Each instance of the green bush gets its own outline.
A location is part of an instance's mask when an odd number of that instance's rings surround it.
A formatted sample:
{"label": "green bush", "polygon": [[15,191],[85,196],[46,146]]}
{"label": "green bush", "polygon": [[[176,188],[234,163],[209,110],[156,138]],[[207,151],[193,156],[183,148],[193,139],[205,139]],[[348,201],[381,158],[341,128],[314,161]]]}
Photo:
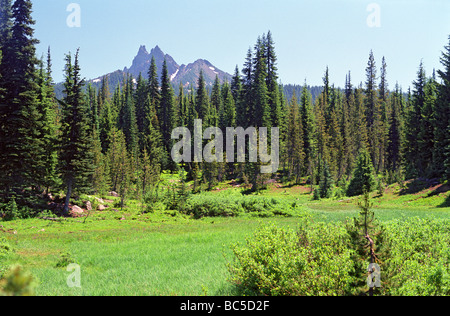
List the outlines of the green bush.
{"label": "green bush", "polygon": [[231,277],[230,281],[245,295],[294,296],[346,295],[351,279],[349,275],[349,270],[352,266],[350,259],[350,252],[347,248],[347,234],[341,225],[323,224],[307,225],[302,227],[297,232],[292,229],[280,228],[273,225],[263,226],[252,236],[248,238],[245,245],[237,244],[232,246],[234,260],[227,265]]}
{"label": "green bush", "polygon": [[186,202],[184,206],[184,212],[197,218],[208,217],[228,217],[247,216],[260,217],[285,216],[289,217],[303,214],[302,208],[295,204],[291,204],[280,199],[270,198],[259,196],[246,196],[239,194],[232,194],[224,192],[222,193],[205,193],[191,196]]}
{"label": "green bush", "polygon": [[0,211],[3,215],[3,220],[5,221],[9,221],[28,218],[31,213],[29,209],[26,207],[19,207],[16,202],[15,198],[12,198],[9,202],[0,206]]}
{"label": "green bush", "polygon": [[62,252],[59,257],[58,261],[55,266],[57,268],[65,268],[69,265],[73,263],[77,263],[70,252]]}
{"label": "green bush", "polygon": [[12,251],[12,247],[11,246],[5,237],[0,237],[0,260]]}
{"label": "green bush", "polygon": [[441,295],[446,296],[450,295],[450,220],[427,219],[413,218],[405,221],[395,220],[386,224],[386,228],[389,238],[392,256],[387,260],[384,268],[385,274],[389,276],[391,283],[390,294],[398,296],[428,296]]}
{"label": "green bush", "polygon": [[0,296],[33,296],[35,292],[36,283],[32,275],[28,272],[24,271],[22,267],[18,265],[12,267],[6,275],[4,279],[0,280]]}
{"label": "green bush", "polygon": [[[245,295],[293,296],[304,295],[308,296],[357,295],[367,293],[368,289],[366,281],[369,261],[362,262],[353,245],[349,233],[343,223],[333,224],[305,222],[297,231],[272,225],[261,226],[244,244],[236,244],[232,245],[233,258],[227,265],[231,282]],[[381,287],[374,294],[379,295],[408,296],[450,296],[450,220],[434,220],[414,218],[405,221],[397,220],[384,223],[382,237],[376,236],[377,253],[382,252],[389,255],[380,257]],[[390,250],[385,252],[382,248]]]}

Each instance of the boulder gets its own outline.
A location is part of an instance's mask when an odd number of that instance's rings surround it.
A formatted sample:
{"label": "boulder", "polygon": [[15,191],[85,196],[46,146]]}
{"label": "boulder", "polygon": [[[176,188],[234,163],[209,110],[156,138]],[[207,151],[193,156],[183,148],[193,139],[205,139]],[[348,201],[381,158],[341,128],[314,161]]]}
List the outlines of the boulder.
{"label": "boulder", "polygon": [[69,212],[70,216],[75,217],[79,217],[83,215],[84,211],[83,209],[75,205],[73,205],[70,210]]}

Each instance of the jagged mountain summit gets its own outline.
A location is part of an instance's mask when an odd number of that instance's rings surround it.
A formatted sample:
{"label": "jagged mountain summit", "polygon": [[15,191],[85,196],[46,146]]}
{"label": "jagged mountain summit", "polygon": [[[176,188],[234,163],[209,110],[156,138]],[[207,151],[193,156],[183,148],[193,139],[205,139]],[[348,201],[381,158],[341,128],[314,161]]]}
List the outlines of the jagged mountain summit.
{"label": "jagged mountain summit", "polygon": [[[212,86],[217,75],[222,83],[226,80],[230,82],[232,77],[231,75],[219,69],[205,59],[199,59],[194,62],[187,65],[179,65],[170,55],[163,52],[159,46],[156,46],[149,52],[143,44],[139,49],[137,54],[133,60],[131,66],[115,72],[108,74],[110,82],[109,83],[110,87],[114,87],[121,82],[126,74],[130,74],[136,79],[140,74],[147,79],[152,56],[155,60],[159,78],[161,78],[163,63],[166,60],[168,70],[171,81],[174,87],[178,87],[181,82],[186,89],[192,85],[196,87],[200,72],[203,71],[205,82],[207,86]],[[101,83],[103,76],[102,76],[90,81],[95,85]]]}

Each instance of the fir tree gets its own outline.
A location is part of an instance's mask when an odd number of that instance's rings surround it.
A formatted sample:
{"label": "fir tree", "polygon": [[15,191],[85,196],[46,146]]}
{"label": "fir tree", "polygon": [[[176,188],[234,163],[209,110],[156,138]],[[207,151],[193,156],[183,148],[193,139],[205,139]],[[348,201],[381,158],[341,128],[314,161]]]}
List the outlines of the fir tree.
{"label": "fir tree", "polygon": [[110,147],[107,154],[110,169],[111,183],[114,192],[118,192],[121,197],[121,208],[125,207],[124,206],[125,200],[129,191],[131,182],[131,159],[128,153],[124,133],[120,130],[118,130],[114,127],[111,132],[110,139]]}
{"label": "fir tree", "polygon": [[321,198],[331,198],[333,193],[332,189],[334,181],[329,168],[328,164],[325,160],[322,169],[322,173],[320,177],[319,190],[320,199]]}
{"label": "fir tree", "polygon": [[366,149],[362,149],[359,154],[356,166],[353,173],[353,178],[352,178],[347,190],[347,196],[354,196],[361,195],[366,192],[371,192],[374,190],[375,186],[374,170],[373,165],[371,161],[370,155]]}
{"label": "fir tree", "polygon": [[312,97],[310,92],[308,91],[306,81],[303,87],[302,92],[300,103],[300,116],[302,121],[303,131],[303,144],[305,156],[305,168],[303,172],[310,175],[310,179],[311,185],[314,181],[314,159],[316,151],[315,128],[315,121],[314,114],[312,106]]}
{"label": "fir tree", "polygon": [[19,194],[17,203],[22,203],[28,188],[39,188],[41,181],[39,168],[43,164],[41,152],[42,144],[39,133],[42,128],[40,124],[42,123],[38,109],[37,98],[38,94],[37,73],[36,68],[38,61],[35,55],[35,46],[38,42],[33,36],[34,31],[32,27],[35,23],[31,17],[32,9],[31,0],[16,0],[10,8],[10,1],[2,1],[1,33],[2,62],[0,66],[0,90],[3,91],[0,101],[0,186],[4,197],[8,198],[13,191]]}
{"label": "fir tree", "polygon": [[252,58],[253,54],[251,48],[249,48],[242,72],[243,73],[241,84],[242,82],[240,102],[239,101],[237,105],[237,112],[241,115],[238,115],[237,121],[237,125],[241,127],[246,128],[252,125],[251,121],[251,117],[255,116],[254,106],[253,81],[253,63]]}
{"label": "fir tree", "polygon": [[101,141],[99,136],[97,130],[93,130],[93,141],[92,145],[93,157],[93,168],[94,168],[92,176],[92,188],[95,194],[102,196],[106,194],[110,187],[110,179],[108,161],[102,151]]}
{"label": "fir tree", "polygon": [[355,105],[354,99],[354,95],[352,89],[350,73],[346,77],[346,87],[344,92],[342,105],[341,126],[341,132],[343,144],[343,160],[341,165],[343,169],[342,172],[342,176],[349,177],[353,168],[354,158],[354,150],[355,144],[352,133],[352,112]]}
{"label": "fir tree", "polygon": [[150,98],[152,103],[157,110],[157,114],[160,115],[160,111],[159,104],[161,96],[160,93],[160,89],[158,75],[158,71],[154,57],[152,56],[151,62],[148,75],[148,93],[150,94]]}
{"label": "fir tree", "polygon": [[422,173],[424,165],[422,159],[418,159],[420,155],[419,148],[419,140],[418,136],[421,132],[422,114],[425,97],[425,89],[426,77],[422,61],[417,74],[418,78],[414,83],[414,89],[412,93],[411,101],[409,106],[406,126],[405,149],[405,159],[407,175],[411,178],[417,177]]}
{"label": "fir tree", "polygon": [[267,61],[265,55],[265,38],[261,39],[259,38],[255,46],[255,54],[253,60],[253,98],[253,112],[249,113],[252,117],[251,122],[251,126],[258,127],[265,127],[269,128],[272,126],[271,113],[269,106],[269,93],[266,82],[267,74]]}
{"label": "fir tree", "polygon": [[220,123],[219,127],[224,131],[228,127],[236,127],[236,108],[234,100],[231,89],[228,83],[229,82],[225,82],[221,90],[221,94],[223,107],[223,111],[219,113],[220,117]]}
{"label": "fir tree", "polygon": [[278,70],[276,65],[277,61],[277,56],[276,56],[274,43],[271,32],[269,31],[266,38],[265,47],[265,60],[267,65],[267,71],[266,84],[268,92],[268,107],[271,113],[271,122],[272,126],[279,127],[281,122],[281,113],[282,109],[280,104],[279,95],[278,76],[277,72]]}
{"label": "fir tree", "polygon": [[[161,87],[160,112],[158,117],[161,129],[161,133],[164,146],[168,156],[171,151],[171,147],[172,143],[171,136],[172,131],[177,125],[177,115],[174,97],[173,89],[170,81],[170,77],[168,73],[167,64],[166,60],[164,60],[162,72],[161,83]],[[166,165],[165,168],[169,168],[174,170],[174,166]]]}
{"label": "fir tree", "polygon": [[241,80],[239,69],[237,65],[236,64],[235,72],[232,78],[231,85],[231,93],[233,97],[235,104],[240,104],[241,92],[242,89]]}
{"label": "fir tree", "polygon": [[138,139],[138,129],[136,116],[136,112],[133,94],[132,80],[131,76],[128,76],[124,90],[123,102],[122,107],[122,116],[121,114],[122,121],[121,128],[125,136],[128,151],[134,157],[138,157],[138,150],[139,146]]}
{"label": "fir tree", "polygon": [[73,66],[71,54],[66,55],[66,62],[64,92],[65,96],[60,102],[62,109],[62,118],[60,152],[59,158],[60,170],[64,185],[67,191],[63,213],[68,215],[69,204],[72,193],[76,191],[79,193],[90,191],[91,187],[90,181],[93,173],[92,132],[90,121],[88,106],[85,101],[83,90],[84,80],[81,79],[78,59],[79,53],[77,50]]}
{"label": "fir tree", "polygon": [[[376,293],[387,294],[389,291],[388,285],[390,281],[384,281],[390,277],[387,267],[383,267],[383,284],[374,269],[380,265],[383,265],[390,254],[389,246],[384,242],[385,236],[385,231],[382,225],[378,222],[372,209],[373,205],[370,201],[369,193],[364,191],[364,197],[358,204],[360,211],[358,217],[353,218],[353,222],[347,222],[346,228],[350,238],[350,246],[353,251],[351,258],[353,262],[354,268],[351,274],[353,280],[350,295],[367,295],[372,296]],[[369,280],[372,285],[368,287]]]}
{"label": "fir tree", "polygon": [[195,109],[197,114],[197,118],[203,120],[204,126],[206,126],[205,124],[208,119],[209,113],[209,98],[206,89],[206,84],[204,78],[203,71],[200,71],[199,78],[197,84],[197,88],[195,98]]}
{"label": "fir tree", "polygon": [[378,97],[376,79],[377,81],[377,69],[373,53],[371,50],[369,57],[368,65],[366,69],[365,96],[365,101],[366,113],[369,150],[371,158],[376,170],[380,171],[382,164],[382,154],[380,154],[380,149],[383,145],[383,129],[381,115],[380,103]]}
{"label": "fir tree", "polygon": [[389,123],[388,143],[387,154],[387,162],[389,170],[395,172],[400,167],[401,159],[401,146],[402,140],[401,133],[402,129],[401,116],[401,107],[403,96],[397,83],[395,90],[391,99],[391,111]]}
{"label": "fir tree", "polygon": [[352,135],[355,135],[355,143],[353,156],[357,156],[361,149],[369,147],[369,145],[367,125],[366,110],[364,102],[364,97],[363,92],[361,88],[356,88],[354,94],[354,110],[353,115],[355,123],[353,126]]}
{"label": "fir tree", "polygon": [[295,183],[300,183],[302,172],[304,169],[304,161],[305,157],[304,148],[303,128],[302,119],[300,116],[300,111],[296,96],[294,92],[290,105],[288,123],[287,148],[288,162],[289,174],[295,176]]}
{"label": "fir tree", "polygon": [[102,148],[102,152],[105,154],[108,150],[109,146],[109,136],[111,131],[114,125],[115,126],[116,125],[114,121],[114,115],[111,103],[106,101],[103,105],[99,121],[99,135],[101,143]]}
{"label": "fir tree", "polygon": [[57,107],[51,76],[51,70],[50,52],[49,50],[47,61],[47,70],[44,69],[43,61],[40,62],[40,66],[38,78],[37,80],[39,88],[38,97],[38,113],[39,111],[41,121],[39,134],[41,139],[42,145],[40,152],[42,164],[40,167],[41,175],[41,183],[44,187],[47,194],[49,193],[50,188],[55,188],[58,183],[57,168],[58,159],[57,154],[57,139],[59,130],[56,111]]}
{"label": "fir tree", "polygon": [[208,121],[208,126],[213,127],[218,127],[219,125],[219,115],[224,112],[223,106],[223,102],[221,94],[220,79],[219,81],[218,75],[216,75],[211,94],[210,107],[210,112]]}
{"label": "fir tree", "polygon": [[433,124],[435,107],[437,96],[436,82],[431,78],[425,83],[424,92],[424,98],[421,113],[419,132],[417,136],[419,156],[418,157],[421,163],[422,169],[422,173],[427,176],[432,175],[433,166],[432,165],[433,160],[434,134],[434,128]]}
{"label": "fir tree", "polygon": [[[438,75],[441,80],[441,83],[437,85],[438,93],[438,97],[436,101],[433,120],[434,132],[433,164],[435,173],[435,175],[439,177],[445,173],[445,161],[447,158],[447,167],[450,159],[448,152],[450,146],[449,133],[446,128],[450,123],[450,46],[450,36],[448,37],[449,43],[446,45],[444,50],[440,59],[443,69],[438,71]],[[447,180],[449,178],[448,167],[447,168]]]}
{"label": "fir tree", "polygon": [[146,121],[146,109],[147,105],[146,103],[148,99],[148,85],[141,74],[140,74],[137,80],[136,88],[134,96],[134,101],[136,113],[136,120],[138,137],[139,143],[139,148],[141,154],[144,146],[143,143],[144,132]]}

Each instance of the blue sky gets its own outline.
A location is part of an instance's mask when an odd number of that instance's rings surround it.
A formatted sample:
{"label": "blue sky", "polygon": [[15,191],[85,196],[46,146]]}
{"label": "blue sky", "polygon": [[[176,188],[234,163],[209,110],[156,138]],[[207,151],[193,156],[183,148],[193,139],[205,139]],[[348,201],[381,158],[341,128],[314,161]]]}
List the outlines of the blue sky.
{"label": "blue sky", "polygon": [[[391,89],[397,82],[406,90],[414,79],[421,59],[428,74],[440,67],[439,59],[450,34],[450,0],[280,0],[276,1],[258,0],[231,0],[227,1],[205,0],[35,0],[33,16],[36,21],[35,36],[39,41],[38,54],[45,54],[49,45],[52,51],[54,81],[61,81],[63,77],[64,54],[80,47],[80,60],[83,77],[91,79],[130,65],[141,44],[149,50],[158,44],[165,53],[169,54],[180,64],[186,64],[201,58],[206,59],[222,70],[232,73],[236,65],[242,68],[248,48],[254,45],[258,36],[271,30],[275,41],[280,81],[284,83],[304,84],[305,78],[310,85],[321,85],[325,67],[329,67],[331,81],[338,86],[344,86],[346,72],[351,71],[354,85],[364,81],[369,52],[373,50],[379,68],[384,55],[388,65],[388,79]],[[70,28],[65,21],[71,13],[65,10],[70,3],[77,3],[81,10],[80,18],[81,26]],[[378,4],[380,27],[369,27],[367,19],[377,12],[366,10],[371,3]]]}

